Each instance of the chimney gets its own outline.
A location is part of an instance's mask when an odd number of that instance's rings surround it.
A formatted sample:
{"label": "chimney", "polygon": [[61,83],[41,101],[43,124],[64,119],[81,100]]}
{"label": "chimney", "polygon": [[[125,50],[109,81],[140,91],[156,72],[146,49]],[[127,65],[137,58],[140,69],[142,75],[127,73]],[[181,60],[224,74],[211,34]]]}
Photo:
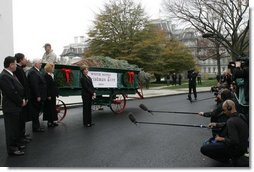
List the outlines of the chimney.
{"label": "chimney", "polygon": [[78,37],[76,35],[74,38],[74,43],[77,44],[78,42]]}
{"label": "chimney", "polygon": [[80,43],[84,43],[85,41],[85,40],[84,36],[80,36]]}

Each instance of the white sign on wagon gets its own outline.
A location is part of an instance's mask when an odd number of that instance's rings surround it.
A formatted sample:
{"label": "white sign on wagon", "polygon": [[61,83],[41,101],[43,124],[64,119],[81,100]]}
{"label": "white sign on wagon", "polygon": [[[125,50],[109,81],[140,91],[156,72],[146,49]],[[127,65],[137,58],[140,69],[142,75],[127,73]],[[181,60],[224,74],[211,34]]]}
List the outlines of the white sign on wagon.
{"label": "white sign on wagon", "polygon": [[95,88],[117,88],[117,73],[103,72],[101,72],[89,71],[88,75],[92,78],[93,84]]}

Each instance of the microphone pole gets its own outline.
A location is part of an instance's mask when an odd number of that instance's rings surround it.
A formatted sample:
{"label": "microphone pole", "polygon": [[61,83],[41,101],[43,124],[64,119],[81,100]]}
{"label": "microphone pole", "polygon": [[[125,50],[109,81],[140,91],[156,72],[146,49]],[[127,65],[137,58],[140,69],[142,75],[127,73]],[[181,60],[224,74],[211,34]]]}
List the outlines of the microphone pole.
{"label": "microphone pole", "polygon": [[189,112],[175,111],[159,111],[155,110],[157,111],[154,110],[150,112],[164,113],[171,113],[184,114],[196,114],[196,115],[199,113],[193,112]]}
{"label": "microphone pole", "polygon": [[210,128],[204,125],[194,125],[184,124],[168,123],[162,123],[146,122],[142,122],[136,121],[136,120],[132,113],[129,113],[128,118],[129,116],[130,121],[136,125],[139,124],[158,125],[162,125],[177,126],[188,127],[201,128],[205,128],[210,129]]}
{"label": "microphone pole", "polygon": [[141,109],[150,113],[154,112],[163,113],[171,113],[186,114],[193,114],[197,115],[199,113],[193,112],[188,112],[174,111],[159,111],[149,110],[144,104],[140,104],[139,106]]}

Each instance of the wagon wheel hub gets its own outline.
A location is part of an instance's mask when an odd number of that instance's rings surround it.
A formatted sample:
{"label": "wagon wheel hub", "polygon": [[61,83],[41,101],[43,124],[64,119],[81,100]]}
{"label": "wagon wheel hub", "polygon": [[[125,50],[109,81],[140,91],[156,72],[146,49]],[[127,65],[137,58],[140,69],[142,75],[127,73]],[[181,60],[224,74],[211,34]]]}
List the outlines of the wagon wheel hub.
{"label": "wagon wheel hub", "polygon": [[120,104],[124,101],[122,100],[114,100],[113,103],[116,104]]}
{"label": "wagon wheel hub", "polygon": [[124,111],[126,104],[126,96],[123,94],[115,94],[113,95],[112,95],[110,108],[113,112],[118,114]]}

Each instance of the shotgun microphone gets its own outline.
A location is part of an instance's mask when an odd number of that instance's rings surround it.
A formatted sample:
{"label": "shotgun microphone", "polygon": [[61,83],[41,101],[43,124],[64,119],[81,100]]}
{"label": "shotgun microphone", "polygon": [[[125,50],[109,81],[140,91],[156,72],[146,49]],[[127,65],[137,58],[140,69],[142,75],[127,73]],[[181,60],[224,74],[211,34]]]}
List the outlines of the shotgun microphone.
{"label": "shotgun microphone", "polygon": [[142,110],[147,111],[149,111],[147,107],[143,104],[140,104],[139,106]]}
{"label": "shotgun microphone", "polygon": [[135,118],[132,113],[129,113],[128,118],[129,116],[130,121],[136,125],[137,123],[136,119]]}
{"label": "shotgun microphone", "polygon": [[153,112],[164,113],[170,113],[185,114],[193,114],[197,115],[199,113],[195,112],[188,112],[174,111],[165,111],[153,110],[149,110],[144,104],[140,104],[139,107],[143,110],[148,112],[153,115],[154,115]]}
{"label": "shotgun microphone", "polygon": [[209,129],[207,126],[203,125],[198,125],[184,124],[168,123],[160,123],[150,122],[146,122],[136,121],[136,120],[132,113],[130,112],[128,116],[131,122],[135,124],[135,125],[140,124],[156,125],[162,125],[175,126],[190,127],[204,128],[208,128]]}
{"label": "shotgun microphone", "polygon": [[144,104],[140,104],[139,107],[143,110],[148,112],[153,115],[152,111],[147,108]]}

